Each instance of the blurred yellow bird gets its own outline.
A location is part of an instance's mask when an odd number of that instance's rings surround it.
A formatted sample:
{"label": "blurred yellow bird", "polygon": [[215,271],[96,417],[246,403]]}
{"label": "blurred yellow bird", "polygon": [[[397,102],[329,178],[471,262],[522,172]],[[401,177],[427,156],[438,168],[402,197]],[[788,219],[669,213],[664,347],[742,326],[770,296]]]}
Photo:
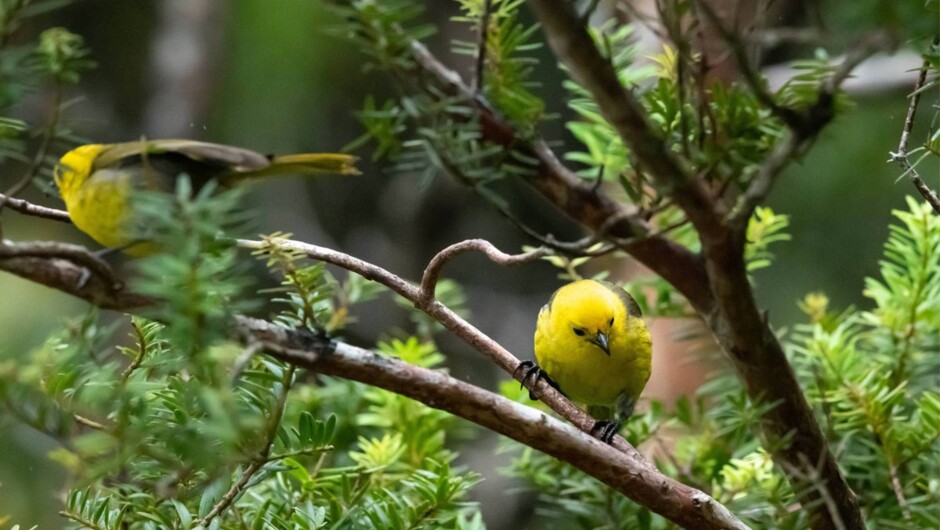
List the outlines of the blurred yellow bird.
{"label": "blurred yellow bird", "polygon": [[525,370],[524,383],[531,377],[544,377],[572,400],[587,406],[590,414],[599,420],[593,430],[600,433],[600,438],[608,444],[631,413],[650,376],[652,355],[652,341],[636,301],[624,290],[610,283],[591,280],[581,280],[566,285],[557,290],[539,313],[534,341],[536,364],[528,360],[519,366]]}
{"label": "blurred yellow bird", "polygon": [[[197,189],[214,178],[223,186],[230,186],[242,180],[281,174],[357,174],[354,157],[343,154],[300,154],[281,156],[266,156],[250,150],[225,145],[187,140],[166,139],[109,144],[91,144],[78,147],[63,155],[54,171],[54,178],[72,221],[78,228],[107,248],[127,247],[135,243],[131,216],[130,195],[133,189],[173,192],[178,175],[188,174]],[[139,252],[130,249],[131,254],[148,253],[144,244]]]}

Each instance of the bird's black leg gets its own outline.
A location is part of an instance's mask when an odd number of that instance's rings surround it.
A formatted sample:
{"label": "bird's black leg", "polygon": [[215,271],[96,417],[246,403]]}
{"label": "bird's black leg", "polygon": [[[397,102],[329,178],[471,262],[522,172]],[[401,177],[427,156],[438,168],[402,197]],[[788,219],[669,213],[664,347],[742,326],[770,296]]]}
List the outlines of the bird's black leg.
{"label": "bird's black leg", "polygon": [[601,420],[596,421],[590,432],[593,436],[596,432],[599,439],[606,444],[611,444],[613,438],[620,430],[622,426],[622,422],[618,420]]}
{"label": "bird's black leg", "polygon": [[537,384],[538,380],[541,379],[560,392],[562,392],[556,382],[551,379],[545,371],[541,369],[535,361],[529,360],[520,363],[513,373],[514,379],[521,370],[523,374],[520,387],[525,387],[529,388],[529,397],[533,400],[538,400],[532,391],[532,387],[527,385],[529,379],[534,377],[532,385]]}

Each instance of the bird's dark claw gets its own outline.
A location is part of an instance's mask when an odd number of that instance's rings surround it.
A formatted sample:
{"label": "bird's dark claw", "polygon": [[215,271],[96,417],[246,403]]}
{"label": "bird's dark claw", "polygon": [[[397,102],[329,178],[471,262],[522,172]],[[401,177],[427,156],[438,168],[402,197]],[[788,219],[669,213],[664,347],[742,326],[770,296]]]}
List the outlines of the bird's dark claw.
{"label": "bird's dark claw", "polygon": [[590,432],[593,436],[596,432],[598,439],[607,444],[611,444],[614,436],[618,434],[622,426],[622,422],[615,420],[601,420],[596,421]]}
{"label": "bird's dark claw", "polygon": [[560,388],[536,362],[531,360],[527,360],[520,363],[513,373],[513,379],[521,370],[523,373],[520,388],[525,387],[529,388],[529,397],[532,401],[539,399],[532,393],[532,386],[527,385],[530,378],[534,378],[532,382],[533,387],[541,379],[560,392]]}

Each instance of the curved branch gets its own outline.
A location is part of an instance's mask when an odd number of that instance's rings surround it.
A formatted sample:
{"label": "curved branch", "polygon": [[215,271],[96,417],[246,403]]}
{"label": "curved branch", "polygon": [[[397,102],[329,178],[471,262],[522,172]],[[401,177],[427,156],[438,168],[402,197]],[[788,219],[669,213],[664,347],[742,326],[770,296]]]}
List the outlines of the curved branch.
{"label": "curved branch", "polygon": [[661,474],[645,460],[621,452],[534,408],[520,404],[440,372],[423,368],[343,343],[332,342],[302,330],[289,330],[261,320],[237,317],[238,330],[251,341],[260,342],[270,354],[290,363],[321,373],[366,383],[406,396],[468,420],[570,464],[617,490],[626,496],[685,528],[743,530],[749,528],[711,497]]}
{"label": "curved branch", "polygon": [[428,264],[421,279],[419,301],[423,304],[428,304],[433,300],[437,283],[443,267],[454,258],[461,254],[472,251],[481,252],[490,260],[500,265],[511,266],[532,261],[548,255],[548,249],[540,248],[524,253],[512,255],[504,253],[498,249],[490,242],[482,239],[470,239],[449,246],[437,253]]}

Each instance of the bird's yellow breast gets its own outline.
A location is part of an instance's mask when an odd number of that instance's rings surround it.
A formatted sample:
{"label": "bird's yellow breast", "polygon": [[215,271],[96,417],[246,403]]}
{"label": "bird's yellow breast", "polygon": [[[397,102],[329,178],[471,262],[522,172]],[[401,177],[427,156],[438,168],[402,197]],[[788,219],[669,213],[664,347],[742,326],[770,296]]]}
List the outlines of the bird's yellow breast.
{"label": "bird's yellow breast", "polygon": [[[535,353],[538,363],[570,398],[583,404],[595,406],[613,406],[620,396],[638,397],[650,376],[652,352],[650,335],[641,317],[631,316],[620,297],[603,284],[589,280],[585,280],[566,285],[557,291],[550,302],[539,314],[535,336]],[[574,332],[574,328],[585,328],[590,333],[597,329],[609,329],[609,356],[600,347]],[[612,318],[613,324],[607,327]]]}
{"label": "bird's yellow breast", "polygon": [[130,212],[129,200],[132,183],[130,174],[117,169],[100,169],[91,174],[81,185],[67,193],[63,191],[62,196],[73,223],[82,231],[90,236],[103,246],[112,248],[127,245],[133,240],[128,232]]}

